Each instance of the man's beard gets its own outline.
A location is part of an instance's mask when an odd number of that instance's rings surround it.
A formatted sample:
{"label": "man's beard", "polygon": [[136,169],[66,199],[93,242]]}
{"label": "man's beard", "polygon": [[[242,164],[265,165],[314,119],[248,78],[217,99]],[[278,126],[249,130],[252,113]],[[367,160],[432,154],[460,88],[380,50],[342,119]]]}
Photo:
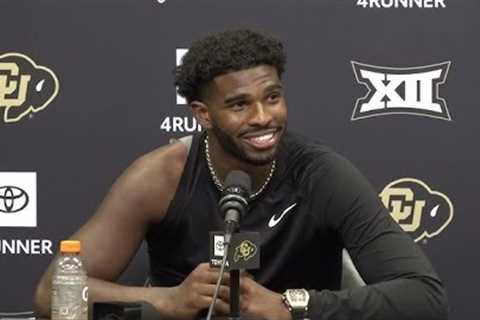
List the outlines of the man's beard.
{"label": "man's beard", "polygon": [[252,152],[248,151],[245,147],[238,142],[222,129],[212,122],[212,131],[221,147],[226,151],[238,159],[252,165],[259,166],[266,165],[273,161],[276,155],[277,149],[283,135],[282,129],[277,133],[282,135],[279,139],[276,146],[269,150],[263,151]]}

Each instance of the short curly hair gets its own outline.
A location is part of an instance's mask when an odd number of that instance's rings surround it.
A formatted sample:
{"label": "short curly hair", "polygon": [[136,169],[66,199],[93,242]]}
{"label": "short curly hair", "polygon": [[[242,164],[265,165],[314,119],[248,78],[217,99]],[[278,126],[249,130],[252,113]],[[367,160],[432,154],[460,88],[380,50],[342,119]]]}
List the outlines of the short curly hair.
{"label": "short curly hair", "polygon": [[201,100],[203,92],[207,84],[217,76],[230,72],[242,70],[254,67],[263,64],[272,66],[276,68],[279,78],[283,74],[285,67],[286,59],[286,55],[283,49],[283,44],[277,39],[271,36],[247,29],[242,29],[238,30],[229,30],[209,35],[206,37],[193,43],[188,51],[182,59],[182,64],[175,69],[175,84],[178,88],[178,92],[181,96],[185,97],[188,103],[197,100]]}

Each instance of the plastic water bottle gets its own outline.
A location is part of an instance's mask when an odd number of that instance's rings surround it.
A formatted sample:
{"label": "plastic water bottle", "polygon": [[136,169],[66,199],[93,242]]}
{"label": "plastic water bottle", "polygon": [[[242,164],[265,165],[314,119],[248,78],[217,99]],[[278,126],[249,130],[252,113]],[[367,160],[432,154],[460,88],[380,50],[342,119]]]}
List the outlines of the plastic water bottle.
{"label": "plastic water bottle", "polygon": [[55,264],[55,268],[52,278],[51,307],[51,320],[88,320],[88,297],[87,276],[79,255],[81,250],[80,241],[62,241],[60,247],[60,255]]}

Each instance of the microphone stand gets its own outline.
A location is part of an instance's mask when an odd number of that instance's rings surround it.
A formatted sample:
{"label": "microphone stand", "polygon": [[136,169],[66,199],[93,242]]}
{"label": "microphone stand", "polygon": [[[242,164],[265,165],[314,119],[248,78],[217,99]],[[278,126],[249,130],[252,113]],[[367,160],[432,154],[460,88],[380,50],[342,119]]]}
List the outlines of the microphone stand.
{"label": "microphone stand", "polygon": [[[227,317],[218,317],[216,316],[212,319],[221,320],[241,320],[240,313],[240,270],[230,270],[230,279],[229,283],[230,287],[230,315]],[[231,244],[233,235],[238,233],[239,228],[238,223],[234,222],[239,220],[236,220],[227,219],[225,236],[224,237],[224,242],[226,249],[224,255],[220,272],[220,276],[216,286],[213,300],[209,308],[208,314],[205,320],[211,320],[214,302],[216,300],[221,279],[228,256],[231,249]],[[234,216],[239,213],[234,210],[228,210],[227,215],[229,218],[232,214]]]}
{"label": "microphone stand", "polygon": [[[240,283],[240,270],[230,270],[230,318],[240,320]],[[236,226],[233,231],[233,234],[238,233],[238,226]],[[229,250],[232,250],[231,246],[229,246]]]}
{"label": "microphone stand", "polygon": [[231,270],[230,273],[230,319],[237,319],[237,320],[241,319],[240,316],[240,307],[239,303],[240,291],[240,271],[238,270]]}
{"label": "microphone stand", "polygon": [[[242,214],[248,204],[243,198],[236,195],[228,195],[225,197],[226,201],[222,204],[226,207],[231,206],[226,211],[225,220],[227,225],[225,238],[229,244],[228,251],[232,251],[231,243],[233,235],[239,233],[239,223],[241,212]],[[240,270],[230,270],[230,315],[229,319],[234,320],[240,320]],[[228,256],[229,252],[224,253]],[[232,199],[237,201],[238,202],[231,201]]]}

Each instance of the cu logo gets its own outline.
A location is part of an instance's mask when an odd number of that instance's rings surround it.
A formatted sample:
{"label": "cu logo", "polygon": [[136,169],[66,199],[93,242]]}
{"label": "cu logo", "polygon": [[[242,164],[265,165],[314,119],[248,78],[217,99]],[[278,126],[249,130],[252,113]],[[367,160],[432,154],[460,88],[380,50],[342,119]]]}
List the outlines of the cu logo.
{"label": "cu logo", "polygon": [[22,210],[27,206],[29,202],[29,198],[27,193],[23,190],[17,187],[13,186],[2,186],[0,189],[0,212],[7,213],[14,213],[18,212]]}

